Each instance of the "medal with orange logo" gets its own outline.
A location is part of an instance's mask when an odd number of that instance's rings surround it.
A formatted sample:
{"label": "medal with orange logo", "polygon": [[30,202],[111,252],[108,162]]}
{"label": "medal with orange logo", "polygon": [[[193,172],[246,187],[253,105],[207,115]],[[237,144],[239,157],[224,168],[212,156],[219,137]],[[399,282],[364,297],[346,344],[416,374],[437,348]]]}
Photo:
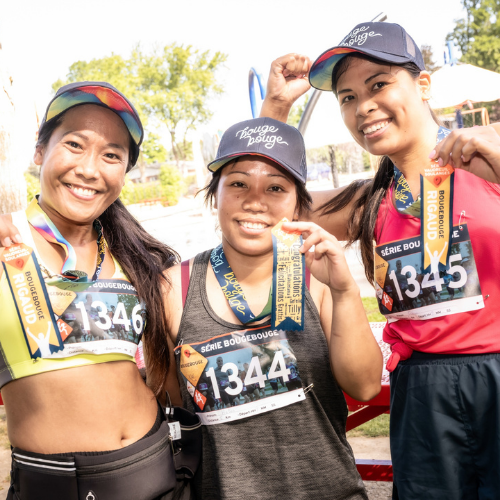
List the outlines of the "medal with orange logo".
{"label": "medal with orange logo", "polygon": [[1,252],[0,256],[9,284],[23,330],[26,342],[31,358],[49,358],[54,353],[64,349],[64,345],[60,335],[59,326],[56,321],[39,266],[34,253],[31,248],[23,244],[18,244],[5,249]]}

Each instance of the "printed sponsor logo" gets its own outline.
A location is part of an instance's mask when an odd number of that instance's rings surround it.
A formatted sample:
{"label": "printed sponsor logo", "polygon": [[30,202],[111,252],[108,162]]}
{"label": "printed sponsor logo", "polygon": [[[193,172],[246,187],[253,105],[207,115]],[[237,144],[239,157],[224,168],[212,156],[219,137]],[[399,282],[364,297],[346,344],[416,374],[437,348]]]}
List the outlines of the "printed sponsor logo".
{"label": "printed sponsor logo", "polygon": [[240,140],[248,140],[247,147],[248,147],[254,144],[263,143],[267,149],[272,149],[277,144],[288,145],[281,136],[277,135],[279,128],[274,126],[259,126],[252,129],[248,127],[237,132],[236,135]]}
{"label": "printed sponsor logo", "polygon": [[374,31],[368,31],[370,28],[369,24],[355,29],[346,36],[339,44],[341,46],[346,46],[350,47],[354,45],[356,46],[360,46],[364,45],[368,38],[373,37],[381,36],[383,35]]}

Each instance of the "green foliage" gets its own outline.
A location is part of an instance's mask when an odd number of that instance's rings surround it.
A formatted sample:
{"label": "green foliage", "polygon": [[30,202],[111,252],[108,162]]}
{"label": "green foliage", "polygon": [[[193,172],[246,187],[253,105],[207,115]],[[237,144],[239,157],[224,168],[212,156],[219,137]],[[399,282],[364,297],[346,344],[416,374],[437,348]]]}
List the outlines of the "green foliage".
{"label": "green foliage", "polygon": [[165,147],[161,144],[160,139],[158,135],[150,132],[145,140],[141,146],[142,156],[143,161],[147,163],[164,163],[167,159],[168,153]]}
{"label": "green foliage", "polygon": [[169,164],[161,166],[159,177],[163,195],[168,201],[168,205],[174,205],[177,203],[185,188],[183,180],[177,167]]}
{"label": "green foliage", "polygon": [[462,61],[487,69],[500,72],[500,0],[462,0],[462,4],[466,11],[466,18],[457,20],[454,30],[448,34],[447,39],[456,42],[462,53]]}
{"label": "green foliage", "polygon": [[383,414],[350,431],[347,434],[348,437],[355,437],[359,436],[370,437],[389,437],[389,432],[390,416],[386,414]]}
{"label": "green foliage", "polygon": [[380,313],[377,300],[375,297],[363,297],[362,300],[365,311],[369,322],[385,322],[386,318]]}
{"label": "green foliage", "polygon": [[129,179],[127,179],[125,184],[121,191],[120,198],[125,205],[134,204],[152,200],[157,200],[164,201],[163,191],[159,182],[141,183],[134,183]]}
{"label": "green foliage", "polygon": [[305,98],[300,103],[300,100],[294,104],[290,112],[288,117],[287,124],[293,126],[297,128],[299,124],[301,118],[307,104],[309,100],[309,94],[306,94]]}
{"label": "green foliage", "polygon": [[26,183],[27,189],[27,199],[28,203],[32,201],[36,194],[40,193],[40,183],[39,178],[36,177],[28,172],[25,172],[24,176],[25,176]]}
{"label": "green foliage", "polygon": [[[71,65],[66,80],[59,80],[52,85],[54,90],[67,83],[87,80],[106,81],[112,84],[132,101],[137,109],[145,127],[151,136],[150,123],[153,128],[164,124],[170,135],[174,158],[178,161],[187,159],[189,150],[185,139],[188,131],[209,121],[213,113],[209,106],[210,101],[224,91],[217,78],[217,73],[227,59],[227,55],[217,51],[213,54],[208,51],[200,52],[192,47],[174,43],[146,54],[138,45],[127,60],[117,54],[89,61],[78,61]],[[148,146],[148,157],[162,154],[161,147],[158,151],[158,141],[153,138]]]}

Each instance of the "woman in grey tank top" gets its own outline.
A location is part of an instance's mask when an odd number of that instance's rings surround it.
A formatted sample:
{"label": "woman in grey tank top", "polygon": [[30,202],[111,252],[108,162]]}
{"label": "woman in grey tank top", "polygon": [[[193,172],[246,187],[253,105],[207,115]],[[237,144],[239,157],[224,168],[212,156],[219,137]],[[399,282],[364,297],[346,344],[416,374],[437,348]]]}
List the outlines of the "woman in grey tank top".
{"label": "woman in grey tank top", "polygon": [[[306,170],[304,143],[297,129],[267,118],[251,120],[233,126],[223,135],[216,160],[208,167],[215,173],[207,189],[207,200],[217,208],[222,235],[222,246],[197,255],[189,264],[172,268],[168,273],[173,286],[167,297],[167,310],[183,404],[202,418],[204,439],[203,462],[193,486],[198,499],[367,499],[366,494],[345,434],[347,409],[342,390],[358,400],[370,400],[380,391],[382,356],[369,327],[356,284],[349,272],[341,246],[333,236],[310,222],[295,222],[284,225],[282,229],[301,232],[304,240],[301,250],[312,277],[304,298],[304,331],[285,331],[271,328],[267,308],[273,272],[273,245],[270,230],[283,219],[297,220],[301,211],[308,208],[310,197],[305,189]],[[225,285],[216,277],[220,267],[224,269]],[[241,320],[247,312],[253,320]]]}

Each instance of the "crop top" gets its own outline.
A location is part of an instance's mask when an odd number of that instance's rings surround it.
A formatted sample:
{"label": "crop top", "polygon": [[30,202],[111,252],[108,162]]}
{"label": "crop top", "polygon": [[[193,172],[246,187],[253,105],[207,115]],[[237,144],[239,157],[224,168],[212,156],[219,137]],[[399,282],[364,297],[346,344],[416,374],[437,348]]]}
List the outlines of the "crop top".
{"label": "crop top", "polygon": [[[24,243],[33,249],[41,269],[50,301],[57,323],[63,347],[56,352],[49,346],[49,332],[24,331],[17,310],[15,300],[5,270],[0,279],[0,308],[2,319],[0,330],[0,388],[12,380],[51,371],[108,362],[125,360],[135,362],[135,354],[144,329],[145,308],[133,286],[129,281],[117,261],[113,257],[115,272],[111,279],[99,279],[82,291],[70,291],[47,285],[49,278],[42,260],[36,248],[25,212],[12,213],[13,223],[18,229]],[[36,357],[32,355],[34,350]]]}

